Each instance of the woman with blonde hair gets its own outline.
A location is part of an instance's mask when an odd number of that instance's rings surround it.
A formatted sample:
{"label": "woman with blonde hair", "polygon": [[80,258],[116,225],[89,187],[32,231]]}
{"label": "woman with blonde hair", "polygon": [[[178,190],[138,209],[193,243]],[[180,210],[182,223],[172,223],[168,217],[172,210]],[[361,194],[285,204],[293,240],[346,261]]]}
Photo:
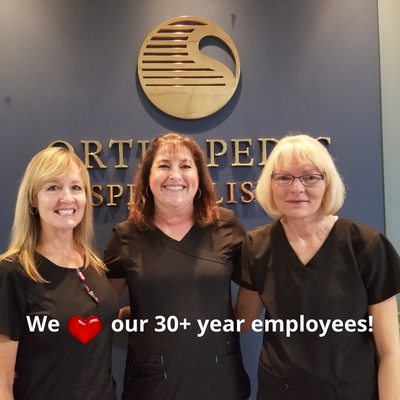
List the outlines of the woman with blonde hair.
{"label": "woman with blonde hair", "polygon": [[[258,373],[259,384],[257,400],[394,400],[400,398],[400,352],[396,296],[400,289],[400,258],[386,237],[372,228],[335,215],[344,202],[345,187],[329,152],[319,141],[307,135],[288,135],[280,140],[271,153],[257,183],[256,196],[262,208],[276,221],[250,231],[249,250],[251,254],[250,269],[242,271],[242,284],[250,290],[241,289],[237,306],[238,317],[256,318],[264,306],[266,326],[261,354]],[[269,325],[271,321],[278,324]]]}
{"label": "woman with blonde hair", "polygon": [[0,398],[4,400],[83,399],[112,400],[116,398],[113,379],[111,375],[111,320],[117,316],[117,300],[105,275],[105,265],[97,255],[92,245],[93,229],[90,180],[85,166],[73,151],[59,147],[49,147],[36,154],[28,164],[19,187],[9,249],[0,256]]}

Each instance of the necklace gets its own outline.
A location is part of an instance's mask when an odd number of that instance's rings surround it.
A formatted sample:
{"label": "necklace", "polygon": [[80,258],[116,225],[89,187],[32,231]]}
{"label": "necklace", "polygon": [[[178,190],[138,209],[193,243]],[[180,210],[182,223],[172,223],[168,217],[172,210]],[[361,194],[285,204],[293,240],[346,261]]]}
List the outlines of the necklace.
{"label": "necklace", "polygon": [[95,304],[98,304],[99,303],[99,299],[98,298],[95,294],[92,289],[90,289],[88,285],[86,283],[86,278],[82,271],[78,268],[76,269],[78,278],[85,292]]}

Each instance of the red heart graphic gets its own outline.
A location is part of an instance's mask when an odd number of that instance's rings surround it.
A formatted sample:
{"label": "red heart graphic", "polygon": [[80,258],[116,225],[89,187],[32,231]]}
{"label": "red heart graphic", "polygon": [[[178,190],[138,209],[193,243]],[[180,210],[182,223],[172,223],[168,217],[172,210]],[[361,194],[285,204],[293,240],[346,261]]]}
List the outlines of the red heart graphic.
{"label": "red heart graphic", "polygon": [[90,316],[85,319],[77,315],[70,317],[67,327],[70,333],[77,339],[84,344],[86,344],[101,332],[102,328],[102,322],[100,318],[96,316]]}

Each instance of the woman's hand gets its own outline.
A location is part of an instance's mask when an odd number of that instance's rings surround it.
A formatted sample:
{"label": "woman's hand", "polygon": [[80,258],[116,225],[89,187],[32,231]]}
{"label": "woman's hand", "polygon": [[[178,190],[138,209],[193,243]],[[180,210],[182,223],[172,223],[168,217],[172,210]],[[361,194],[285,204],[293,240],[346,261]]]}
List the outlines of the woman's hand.
{"label": "woman's hand", "polygon": [[0,334],[0,400],[13,400],[13,387],[15,371],[15,364],[18,347],[18,341],[13,341],[8,337]]}
{"label": "woman's hand", "polygon": [[236,319],[240,320],[244,320],[244,322],[241,326],[241,331],[246,332],[251,330],[253,320],[258,319],[263,309],[263,305],[258,292],[254,291],[241,287],[240,286],[234,310]]}
{"label": "woman's hand", "polygon": [[130,317],[130,306],[126,306],[121,308],[120,307],[118,315],[118,319],[125,320],[129,319]]}
{"label": "woman's hand", "polygon": [[378,378],[379,400],[396,400],[400,399],[400,346],[398,316],[398,309],[395,295],[385,301],[369,306],[369,313],[373,318],[373,332],[378,358]]}

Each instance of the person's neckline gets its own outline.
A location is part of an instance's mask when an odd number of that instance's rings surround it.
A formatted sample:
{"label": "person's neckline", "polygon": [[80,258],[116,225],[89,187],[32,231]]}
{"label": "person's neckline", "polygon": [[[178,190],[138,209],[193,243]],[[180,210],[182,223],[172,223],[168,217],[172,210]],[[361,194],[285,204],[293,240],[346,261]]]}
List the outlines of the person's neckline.
{"label": "person's neckline", "polygon": [[[289,219],[285,217],[283,217],[279,220],[285,232],[293,236],[300,238],[304,238],[314,236],[318,237],[318,233],[322,231],[322,236],[327,237],[339,218],[338,216],[334,215],[328,215],[310,222],[303,220],[299,219],[292,223],[293,219]],[[310,234],[304,235],[299,234],[300,230],[304,232],[308,233],[306,229],[302,229],[305,225],[307,227],[313,224],[316,229],[312,230]],[[294,229],[296,225],[300,226],[300,229]]]}
{"label": "person's neckline", "polygon": [[181,215],[168,215],[161,213],[156,213],[154,217],[154,224],[158,230],[171,239],[177,242],[181,242],[190,233],[193,228],[194,224],[193,217],[193,212],[188,213],[184,213]]}
{"label": "person's neckline", "polygon": [[193,230],[195,226],[193,222],[189,228],[185,231],[182,234],[174,236],[175,235],[170,235],[168,232],[156,225],[156,230],[163,236],[175,242],[180,243],[186,240],[189,235],[190,237],[190,235]]}
{"label": "person's neckline", "polygon": [[319,257],[320,254],[323,253],[324,249],[327,245],[333,236],[340,217],[336,216],[335,215],[335,219],[333,223],[330,227],[329,231],[319,247],[309,259],[305,262],[303,262],[293,246],[290,241],[287,235],[285,230],[284,225],[281,220],[278,221],[281,228],[281,232],[284,238],[292,253],[297,260],[302,266],[307,268],[312,265],[314,260]]}
{"label": "person's neckline", "polygon": [[47,261],[56,267],[57,267],[63,270],[69,270],[74,271],[79,270],[83,268],[83,265],[77,266],[64,266],[57,263],[50,258],[36,250],[35,249],[35,253],[41,258]]}

